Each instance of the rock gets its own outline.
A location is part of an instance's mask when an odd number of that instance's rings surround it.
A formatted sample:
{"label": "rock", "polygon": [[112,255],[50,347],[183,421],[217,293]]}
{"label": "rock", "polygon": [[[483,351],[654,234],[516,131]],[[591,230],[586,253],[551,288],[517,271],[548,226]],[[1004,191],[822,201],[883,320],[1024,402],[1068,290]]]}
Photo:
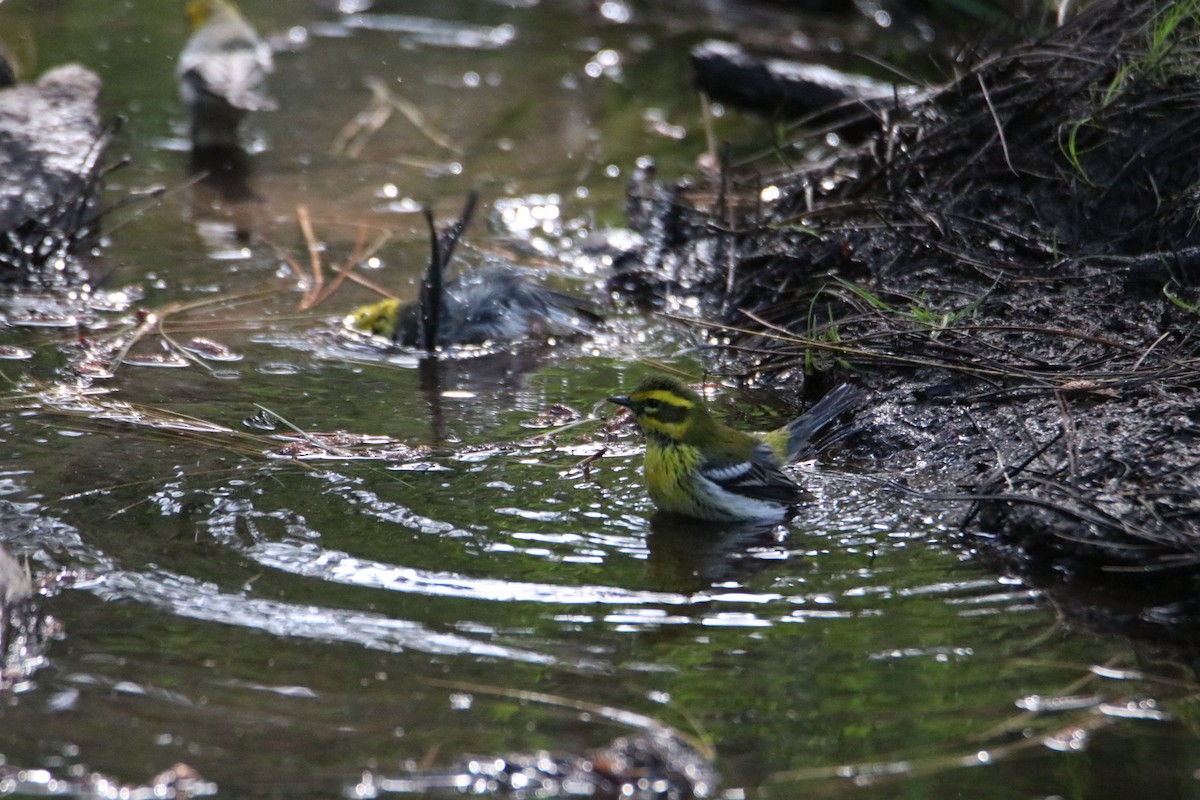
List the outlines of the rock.
{"label": "rock", "polygon": [[921,94],[914,86],[902,86],[836,70],[826,65],[760,57],[747,52],[738,44],[710,39],[694,47],[691,56],[697,87],[714,100],[757,113],[768,118],[797,119],[806,118],[813,124],[841,130],[864,131],[878,128],[877,116],[885,110]]}
{"label": "rock", "polygon": [[23,603],[32,596],[32,587],[26,571],[7,551],[0,547],[0,614],[19,603]]}
{"label": "rock", "polygon": [[86,274],[74,259],[96,236],[99,213],[99,162],[108,139],[101,127],[97,104],[102,82],[96,74],[79,65],[64,65],[47,72],[39,81],[0,90],[0,283],[46,286],[85,282]]}

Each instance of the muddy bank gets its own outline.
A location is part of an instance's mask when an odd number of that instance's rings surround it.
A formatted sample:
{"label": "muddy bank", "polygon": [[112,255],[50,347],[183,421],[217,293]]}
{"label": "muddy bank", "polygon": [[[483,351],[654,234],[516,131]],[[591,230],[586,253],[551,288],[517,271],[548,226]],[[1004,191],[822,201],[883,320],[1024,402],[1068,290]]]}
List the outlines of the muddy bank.
{"label": "muddy bank", "polygon": [[1082,602],[1083,616],[1116,620],[1126,627],[1195,628],[1200,608],[1192,599],[1200,574],[1200,225],[1196,225],[1200,88],[1194,53],[1182,44],[1196,35],[1197,21],[1176,5],[1126,1],[1098,3],[1042,40],[986,56],[950,84],[875,112],[878,125],[866,143],[796,169],[804,141],[727,169],[717,178],[667,186],[644,175],[631,187],[631,218],[649,244],[615,281],[622,289],[668,288],[713,297],[704,323],[732,373],[813,396],[837,379],[852,379],[875,394],[856,453],[957,515],[966,543],[1068,602]]}

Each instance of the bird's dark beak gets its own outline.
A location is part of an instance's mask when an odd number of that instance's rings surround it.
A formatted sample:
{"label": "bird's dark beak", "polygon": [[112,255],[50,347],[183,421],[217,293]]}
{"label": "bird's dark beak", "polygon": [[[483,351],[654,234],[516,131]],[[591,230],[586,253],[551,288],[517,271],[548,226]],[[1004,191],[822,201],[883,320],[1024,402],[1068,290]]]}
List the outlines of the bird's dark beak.
{"label": "bird's dark beak", "polygon": [[633,409],[633,402],[628,396],[613,396],[607,398],[607,401],[627,408]]}

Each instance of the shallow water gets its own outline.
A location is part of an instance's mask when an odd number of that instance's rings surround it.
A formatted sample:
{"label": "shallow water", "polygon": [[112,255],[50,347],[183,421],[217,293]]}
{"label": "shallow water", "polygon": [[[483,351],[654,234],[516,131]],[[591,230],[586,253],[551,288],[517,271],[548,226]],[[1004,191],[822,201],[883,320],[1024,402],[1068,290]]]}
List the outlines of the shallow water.
{"label": "shallow water", "polygon": [[[370,16],[340,16],[299,0],[244,4],[260,29],[296,45],[278,56],[272,90],[281,110],[252,119],[247,193],[220,198],[211,182],[192,183],[170,66],[184,36],[174,3],[7,2],[0,6],[4,37],[33,41],[38,67],[78,58],[104,75],[107,113],[130,117],[112,153],[132,160],[110,178],[110,200],[166,189],[165,194],[112,212],[107,244],[95,267],[109,307],[87,310],[67,303],[65,327],[21,323],[28,299],[5,300],[0,373],[13,381],[0,418],[0,543],[42,575],[74,569],[83,575],[40,605],[62,625],[41,666],[0,698],[0,759],[29,772],[0,792],[29,792],[92,770],[138,784],[178,761],[192,765],[225,796],[331,797],[354,792],[366,769],[380,778],[460,773],[469,757],[550,750],[581,754],[631,730],[612,708],[652,717],[712,746],[724,797],[1198,797],[1190,675],[1121,640],[1065,630],[1037,594],[980,566],[954,544],[954,518],[897,490],[868,464],[838,462],[800,473],[818,500],[788,527],[757,533],[674,527],[657,519],[640,483],[638,438],[588,420],[604,396],[629,387],[656,362],[700,374],[691,333],[621,307],[594,337],[425,363],[410,354],[381,352],[337,332],[341,316],[376,295],[348,282],[315,308],[301,309],[310,258],[298,219],[309,217],[329,279],[344,258],[387,238],[361,273],[409,298],[425,260],[422,201],[451,219],[469,188],[481,189],[488,211],[467,233],[466,261],[501,252],[557,287],[599,298],[605,268],[578,243],[621,222],[625,184],[638,157],[651,154],[668,177],[693,172],[704,142],[699,103],[687,84],[686,46],[749,23],[718,21],[699,4],[633,4],[628,22],[618,6],[483,3],[416,4],[379,3]],[[376,75],[425,115],[425,133],[397,113],[352,156],[332,152],[340,130],[370,101],[363,76]],[[142,324],[146,331],[111,378],[79,379],[80,351]],[[789,400],[763,407],[728,390],[713,398],[719,413],[749,428],[787,420]],[[152,366],[168,342],[217,341],[177,369]],[[767,127],[731,113],[717,120],[720,136],[761,142]],[[586,418],[561,432],[545,413],[559,403]],[[813,23],[857,42],[866,22]],[[264,408],[283,418],[272,433],[244,423]],[[390,785],[413,794],[443,796],[419,781]],[[337,442],[300,438],[295,432],[350,432]],[[140,307],[159,315],[161,328],[133,314]]]}

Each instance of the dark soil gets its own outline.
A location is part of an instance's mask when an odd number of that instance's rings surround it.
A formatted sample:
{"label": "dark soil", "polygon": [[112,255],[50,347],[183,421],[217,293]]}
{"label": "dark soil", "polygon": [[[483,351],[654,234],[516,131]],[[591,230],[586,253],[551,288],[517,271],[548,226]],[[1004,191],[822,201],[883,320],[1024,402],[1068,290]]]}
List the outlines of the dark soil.
{"label": "dark soil", "polygon": [[[836,380],[851,380],[874,392],[856,454],[952,511],[970,548],[1048,591],[1076,618],[1164,635],[1194,629],[1200,619],[1200,255],[1200,79],[1197,20],[1181,11],[1187,4],[1110,0],[1095,4],[1044,39],[981,60],[952,83],[878,113],[877,130],[864,145],[839,153],[817,166],[777,169],[798,147],[725,169],[713,182],[665,186],[642,174],[632,187],[630,217],[648,244],[615,280],[619,289],[697,292],[713,300],[702,324],[713,337],[732,337],[730,370],[763,384],[797,388],[814,397]],[[1154,36],[1165,32],[1166,46],[1153,49]]]}

